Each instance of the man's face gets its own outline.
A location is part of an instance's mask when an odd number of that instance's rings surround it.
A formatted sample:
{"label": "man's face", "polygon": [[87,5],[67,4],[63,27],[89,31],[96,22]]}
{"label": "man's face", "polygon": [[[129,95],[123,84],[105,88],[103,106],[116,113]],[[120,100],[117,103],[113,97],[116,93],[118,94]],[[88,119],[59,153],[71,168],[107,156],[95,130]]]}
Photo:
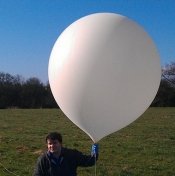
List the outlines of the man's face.
{"label": "man's face", "polygon": [[54,140],[48,139],[47,142],[48,151],[52,153],[57,153],[61,151],[61,147],[62,145],[58,140]]}

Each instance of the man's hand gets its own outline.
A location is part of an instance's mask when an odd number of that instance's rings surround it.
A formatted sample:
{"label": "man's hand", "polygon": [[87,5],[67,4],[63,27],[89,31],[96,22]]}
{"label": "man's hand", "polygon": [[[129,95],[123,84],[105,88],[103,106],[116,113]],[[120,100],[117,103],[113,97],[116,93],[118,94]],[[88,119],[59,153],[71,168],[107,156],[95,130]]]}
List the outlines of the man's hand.
{"label": "man's hand", "polygon": [[93,156],[97,156],[98,154],[99,147],[98,144],[93,144],[91,148],[91,155]]}

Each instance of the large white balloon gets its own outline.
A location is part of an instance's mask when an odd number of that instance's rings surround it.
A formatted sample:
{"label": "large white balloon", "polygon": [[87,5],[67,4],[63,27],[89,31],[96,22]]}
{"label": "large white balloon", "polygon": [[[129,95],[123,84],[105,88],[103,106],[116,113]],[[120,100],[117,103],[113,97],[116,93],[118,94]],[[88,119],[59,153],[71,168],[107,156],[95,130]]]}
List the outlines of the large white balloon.
{"label": "large white balloon", "polygon": [[137,24],[126,17],[117,14],[109,13],[99,13],[86,16],[76,21],[66,28],[57,40],[51,53],[48,70],[50,86],[54,97],[57,103],[68,118],[89,135],[95,143],[104,137],[128,125],[136,119],[149,107],[155,96],[159,87],[161,73],[159,57],[155,46],[153,42],[146,32]]}

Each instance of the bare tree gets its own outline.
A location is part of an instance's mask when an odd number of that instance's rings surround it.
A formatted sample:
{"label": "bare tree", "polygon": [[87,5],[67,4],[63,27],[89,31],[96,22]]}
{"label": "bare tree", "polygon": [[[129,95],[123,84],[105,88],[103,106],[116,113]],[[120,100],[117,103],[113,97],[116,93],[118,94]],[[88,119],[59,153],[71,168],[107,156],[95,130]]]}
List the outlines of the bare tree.
{"label": "bare tree", "polygon": [[165,67],[162,68],[162,78],[169,82],[172,86],[175,86],[175,62],[171,62],[170,64],[166,64]]}

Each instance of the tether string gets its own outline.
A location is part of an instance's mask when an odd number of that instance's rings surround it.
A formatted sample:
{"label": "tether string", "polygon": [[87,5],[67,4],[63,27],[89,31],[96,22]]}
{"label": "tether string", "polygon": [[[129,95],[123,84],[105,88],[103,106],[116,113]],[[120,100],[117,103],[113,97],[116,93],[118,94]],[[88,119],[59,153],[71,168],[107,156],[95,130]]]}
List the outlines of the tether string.
{"label": "tether string", "polygon": [[96,153],[95,155],[95,176],[97,175],[97,170],[96,157]]}
{"label": "tether string", "polygon": [[7,172],[10,174],[14,175],[15,176],[20,176],[16,174],[7,169],[0,161],[0,164],[6,171]]}

